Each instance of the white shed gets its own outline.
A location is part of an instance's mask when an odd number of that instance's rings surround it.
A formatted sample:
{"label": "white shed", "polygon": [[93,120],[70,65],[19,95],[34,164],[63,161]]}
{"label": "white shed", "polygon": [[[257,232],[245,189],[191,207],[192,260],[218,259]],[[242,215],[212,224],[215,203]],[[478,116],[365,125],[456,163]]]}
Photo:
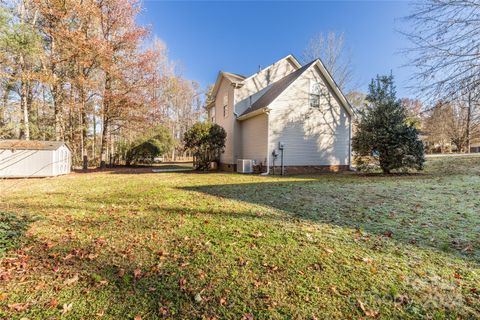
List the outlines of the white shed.
{"label": "white shed", "polygon": [[55,141],[8,140],[0,140],[0,178],[38,177],[48,177],[61,175],[70,173],[71,169],[71,151],[65,142]]}

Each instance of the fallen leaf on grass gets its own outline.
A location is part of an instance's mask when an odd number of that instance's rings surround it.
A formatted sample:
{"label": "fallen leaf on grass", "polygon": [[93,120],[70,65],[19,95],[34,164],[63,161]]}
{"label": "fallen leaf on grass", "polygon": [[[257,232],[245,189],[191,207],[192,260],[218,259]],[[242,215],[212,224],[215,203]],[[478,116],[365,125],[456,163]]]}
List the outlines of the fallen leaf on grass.
{"label": "fallen leaf on grass", "polygon": [[28,303],[16,303],[12,304],[8,304],[8,308],[18,312],[24,311],[28,309],[29,305]]}
{"label": "fallen leaf on grass", "polygon": [[125,269],[121,268],[123,269],[119,269],[117,275],[120,277],[124,277],[125,273]]}
{"label": "fallen leaf on grass", "polygon": [[393,232],[389,230],[387,231],[385,231],[384,234],[385,237],[392,238],[393,234]]}
{"label": "fallen leaf on grass", "polygon": [[362,261],[366,263],[372,263],[373,261],[371,258],[365,257],[361,259],[363,260]]}
{"label": "fallen leaf on grass", "polygon": [[134,270],[134,277],[137,279],[141,277],[143,273],[142,274],[142,270],[137,268],[137,269]]}
{"label": "fallen leaf on grass", "polygon": [[243,266],[247,265],[248,262],[242,257],[239,257],[238,260],[238,264],[239,266]]}
{"label": "fallen leaf on grass", "polygon": [[57,299],[53,298],[53,300],[52,298],[48,304],[49,307],[51,308],[55,308],[57,307],[59,303]]}
{"label": "fallen leaf on grass", "polygon": [[140,315],[136,315],[134,318],[134,320],[142,320],[142,317]]}
{"label": "fallen leaf on grass", "polygon": [[187,282],[185,278],[181,278],[179,281],[179,286],[181,290],[184,290],[186,288],[186,284]]}
{"label": "fallen leaf on grass", "polygon": [[97,258],[98,256],[98,254],[89,254],[87,257],[88,260],[93,260]]}
{"label": "fallen leaf on grass", "polygon": [[331,288],[330,286],[330,289],[332,292],[333,293],[336,295],[340,295],[338,291],[336,286],[332,286]]}
{"label": "fallen leaf on grass", "polygon": [[222,297],[221,299],[220,297],[220,305],[225,305],[227,301],[226,298]]}
{"label": "fallen leaf on grass", "polygon": [[159,312],[161,316],[162,314],[162,317],[166,317],[169,316],[170,313],[168,308],[163,306],[159,308]]}
{"label": "fallen leaf on grass", "polygon": [[254,318],[252,314],[251,313],[247,313],[243,315],[241,319],[244,320],[254,320]]}
{"label": "fallen leaf on grass", "polygon": [[202,302],[203,298],[201,297],[200,293],[197,293],[194,298],[195,302],[199,303]]}
{"label": "fallen leaf on grass", "polygon": [[48,242],[45,244],[48,249],[50,249],[55,246],[55,244],[51,242]]}
{"label": "fallen leaf on grass", "polygon": [[67,279],[64,281],[64,285],[71,285],[75,283],[79,280],[78,274],[75,274],[73,278]]}
{"label": "fallen leaf on grass", "polygon": [[74,303],[69,303],[71,304],[63,304],[62,316],[63,315],[64,315],[72,310],[73,304]]}
{"label": "fallen leaf on grass", "polygon": [[253,237],[258,238],[264,237],[263,236],[263,235],[259,230],[257,233],[253,234]]}
{"label": "fallen leaf on grass", "polygon": [[335,251],[329,248],[326,248],[324,249],[326,253],[331,254],[335,253],[333,252]]}
{"label": "fallen leaf on grass", "polygon": [[70,259],[74,257],[72,254],[67,254],[66,256],[61,259],[65,261]]}
{"label": "fallen leaf on grass", "polygon": [[370,317],[377,317],[379,314],[379,312],[372,309],[367,309],[361,301],[357,299],[357,301],[361,310],[364,312],[365,316]]}

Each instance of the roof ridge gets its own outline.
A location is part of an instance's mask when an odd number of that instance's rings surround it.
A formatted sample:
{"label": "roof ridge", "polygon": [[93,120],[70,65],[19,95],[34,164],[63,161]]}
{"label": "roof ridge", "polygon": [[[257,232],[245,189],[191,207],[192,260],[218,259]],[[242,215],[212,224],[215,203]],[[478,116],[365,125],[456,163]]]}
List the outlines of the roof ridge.
{"label": "roof ridge", "polygon": [[277,81],[271,84],[270,88],[267,89],[265,93],[261,96],[248,108],[239,116],[243,116],[249,113],[260,109],[268,106],[272,102],[295,81],[299,77],[312,65],[318,60],[316,59],[296,70],[290,73],[284,77]]}

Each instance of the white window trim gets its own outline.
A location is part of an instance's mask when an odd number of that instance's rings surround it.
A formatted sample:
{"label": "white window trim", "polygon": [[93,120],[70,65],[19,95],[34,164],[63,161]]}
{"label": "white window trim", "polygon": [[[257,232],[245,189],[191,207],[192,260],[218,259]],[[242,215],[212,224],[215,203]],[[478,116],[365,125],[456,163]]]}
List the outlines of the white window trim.
{"label": "white window trim", "polygon": [[[320,94],[321,88],[320,90],[321,85],[319,81],[311,80],[310,85],[309,103],[310,107],[315,108],[319,108],[320,106],[320,100],[321,92]],[[314,105],[314,101],[316,102]]]}
{"label": "white window trim", "polygon": [[227,118],[229,113],[228,102],[228,95],[225,95],[223,98],[223,112],[224,118]]}

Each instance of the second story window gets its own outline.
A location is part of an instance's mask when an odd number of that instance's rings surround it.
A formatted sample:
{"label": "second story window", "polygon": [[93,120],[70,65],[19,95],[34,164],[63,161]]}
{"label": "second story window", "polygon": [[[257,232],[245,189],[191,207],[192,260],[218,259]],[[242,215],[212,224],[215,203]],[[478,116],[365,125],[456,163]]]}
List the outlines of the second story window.
{"label": "second story window", "polygon": [[319,108],[320,106],[320,92],[321,88],[320,87],[320,83],[316,82],[312,83],[311,82],[310,95],[310,106],[315,108]]}
{"label": "second story window", "polygon": [[228,117],[228,97],[226,94],[223,98],[223,112],[224,118]]}
{"label": "second story window", "polygon": [[214,106],[210,108],[210,117],[209,117],[211,122],[214,123],[215,123],[215,106]]}

